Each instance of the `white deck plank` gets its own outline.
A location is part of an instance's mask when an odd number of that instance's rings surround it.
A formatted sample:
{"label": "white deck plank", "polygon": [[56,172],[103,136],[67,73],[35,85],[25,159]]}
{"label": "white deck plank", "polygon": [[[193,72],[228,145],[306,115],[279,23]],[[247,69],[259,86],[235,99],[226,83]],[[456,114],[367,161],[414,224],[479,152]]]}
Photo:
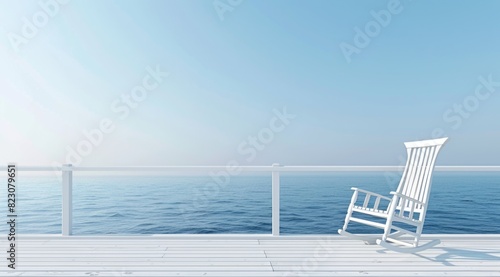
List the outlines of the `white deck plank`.
{"label": "white deck plank", "polygon": [[[296,237],[271,239],[267,238],[241,239],[198,239],[191,240],[160,237],[156,239],[135,237],[131,238],[114,238],[43,237],[19,239],[17,248],[18,268],[14,270],[8,270],[5,257],[0,264],[0,276],[194,276],[253,276],[257,277],[296,276],[500,276],[500,235],[494,236],[453,236],[443,235],[441,245],[416,254],[404,254],[388,251],[377,245],[365,245],[361,242],[341,239],[335,236],[327,236],[302,239]],[[5,249],[7,245],[5,240],[0,242],[0,246]]]}

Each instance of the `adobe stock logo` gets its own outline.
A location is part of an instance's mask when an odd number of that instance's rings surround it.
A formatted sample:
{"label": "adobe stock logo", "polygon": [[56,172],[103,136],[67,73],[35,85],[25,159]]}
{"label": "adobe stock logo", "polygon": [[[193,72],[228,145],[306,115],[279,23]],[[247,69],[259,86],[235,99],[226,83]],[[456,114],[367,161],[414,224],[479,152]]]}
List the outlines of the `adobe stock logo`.
{"label": "adobe stock logo", "polygon": [[[478,77],[479,84],[475,88],[474,92],[466,96],[463,100],[458,103],[454,103],[452,108],[447,109],[443,114],[443,121],[447,123],[451,124],[451,129],[456,130],[460,128],[465,120],[469,119],[481,107],[481,103],[489,99],[500,87],[500,82],[494,80],[491,73],[487,77],[481,76]],[[446,133],[443,128],[435,128],[432,133],[434,138],[442,136]]]}
{"label": "adobe stock logo", "polygon": [[213,6],[220,20],[220,21],[224,21],[225,15],[225,13],[229,12],[233,12],[237,6],[238,6],[245,0],[216,0],[213,2]]}
{"label": "adobe stock logo", "polygon": [[251,162],[255,159],[259,151],[263,151],[266,147],[266,145],[270,144],[274,139],[276,134],[282,132],[291,122],[296,116],[287,112],[286,107],[283,107],[282,111],[276,110],[278,109],[273,109],[274,117],[270,119],[268,127],[263,128],[254,136],[249,136],[243,141],[238,145],[237,152],[243,156],[247,156],[246,161]]}
{"label": "adobe stock logo", "polygon": [[[259,152],[263,151],[266,147],[272,143],[278,134],[284,131],[297,116],[288,112],[285,106],[281,110],[273,109],[273,116],[265,127],[261,129],[253,135],[249,136],[240,143],[237,148],[238,154],[248,162],[253,162],[256,158]],[[224,188],[229,185],[232,177],[237,176],[242,172],[241,159],[227,161],[225,169],[217,172],[210,172],[209,174],[212,180],[208,182],[200,189],[195,189],[191,194],[193,197],[192,202],[179,207],[179,212],[185,217],[187,213],[200,209],[207,209],[213,199],[217,197]]]}
{"label": "adobe stock logo", "polygon": [[[445,110],[442,116],[443,122],[450,125],[446,126],[436,126],[431,132],[431,138],[434,139],[449,136],[449,129],[453,130],[457,130],[462,127],[464,123],[474,115],[478,110],[489,98],[494,96],[500,92],[500,81],[495,81],[492,74],[490,74],[486,77],[481,75],[477,78],[479,82],[476,86],[473,92],[464,97],[461,101],[455,103],[449,108]],[[406,164],[406,158],[403,156],[399,156],[401,169],[397,172],[385,172],[386,183],[390,185],[391,189],[395,189],[399,180],[401,179],[403,166]]]}
{"label": "adobe stock logo", "polygon": [[355,34],[354,35],[352,44],[345,42],[340,43],[339,46],[347,62],[348,63],[352,63],[352,54],[360,54],[361,50],[369,46],[371,42],[375,37],[379,36],[383,28],[385,28],[392,22],[393,16],[399,14],[403,11],[403,7],[399,0],[390,0],[387,4],[387,9],[384,9],[377,12],[373,10],[370,13],[373,19],[366,23],[363,29],[356,26],[354,29]]}
{"label": "adobe stock logo", "polygon": [[30,39],[32,39],[37,36],[41,28],[43,28],[48,24],[50,19],[56,16],[59,12],[61,8],[61,5],[66,5],[70,0],[43,0],[38,2],[39,7],[40,6],[41,10],[36,11],[30,18],[24,17],[21,18],[22,23],[23,23],[19,34],[11,32],[7,34],[9,40],[12,46],[16,53],[20,51],[20,46],[28,43]]}

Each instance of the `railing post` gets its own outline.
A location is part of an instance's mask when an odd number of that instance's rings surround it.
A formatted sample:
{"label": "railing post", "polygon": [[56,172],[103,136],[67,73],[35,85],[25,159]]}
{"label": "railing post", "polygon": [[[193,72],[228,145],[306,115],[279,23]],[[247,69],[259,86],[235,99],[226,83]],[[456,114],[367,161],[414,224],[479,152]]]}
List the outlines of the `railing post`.
{"label": "railing post", "polygon": [[72,164],[66,164],[62,166],[62,236],[70,236],[72,233]]}
{"label": "railing post", "polygon": [[[272,171],[272,235],[275,236],[279,236],[280,232],[280,172],[278,171]],[[272,165],[274,169],[275,168],[280,166],[280,165],[276,163]]]}

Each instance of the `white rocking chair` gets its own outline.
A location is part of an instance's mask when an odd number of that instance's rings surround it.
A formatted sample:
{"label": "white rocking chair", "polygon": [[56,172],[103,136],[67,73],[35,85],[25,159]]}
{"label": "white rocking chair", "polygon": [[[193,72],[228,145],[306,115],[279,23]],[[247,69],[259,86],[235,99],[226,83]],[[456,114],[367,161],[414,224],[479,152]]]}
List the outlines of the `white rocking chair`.
{"label": "white rocking chair", "polygon": [[[440,150],[448,138],[409,142],[405,143],[407,150],[407,162],[400,182],[396,192],[391,192],[392,198],[353,187],[354,192],[348,209],[343,228],[338,230],[339,234],[352,238],[363,240],[368,244],[377,244],[394,251],[412,253],[433,247],[441,242],[435,239],[419,247],[419,243],[425,219],[431,187],[432,174],[434,169],[435,161]],[[346,231],[350,221],[384,229],[383,235],[360,235],[352,234]],[[385,224],[352,216],[355,211],[369,216],[385,219]],[[381,201],[388,201],[387,209],[379,208]],[[362,203],[357,204],[358,197]],[[359,196],[364,195],[364,199]],[[393,225],[398,222],[398,226]]]}

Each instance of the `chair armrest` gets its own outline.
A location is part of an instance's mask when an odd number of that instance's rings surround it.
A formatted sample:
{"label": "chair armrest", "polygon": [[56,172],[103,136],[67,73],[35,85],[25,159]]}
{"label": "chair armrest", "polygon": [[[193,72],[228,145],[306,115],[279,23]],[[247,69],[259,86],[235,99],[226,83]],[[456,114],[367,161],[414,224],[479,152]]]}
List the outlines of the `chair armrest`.
{"label": "chair armrest", "polygon": [[365,193],[369,195],[377,197],[390,201],[393,199],[390,198],[376,193],[361,189],[354,187],[350,188],[355,191],[362,192],[360,193]]}
{"label": "chair armrest", "polygon": [[392,192],[389,193],[392,195],[394,195],[400,198],[404,198],[405,199],[413,202],[420,205],[424,205],[424,203],[418,200],[402,194],[397,192],[392,191]]}

